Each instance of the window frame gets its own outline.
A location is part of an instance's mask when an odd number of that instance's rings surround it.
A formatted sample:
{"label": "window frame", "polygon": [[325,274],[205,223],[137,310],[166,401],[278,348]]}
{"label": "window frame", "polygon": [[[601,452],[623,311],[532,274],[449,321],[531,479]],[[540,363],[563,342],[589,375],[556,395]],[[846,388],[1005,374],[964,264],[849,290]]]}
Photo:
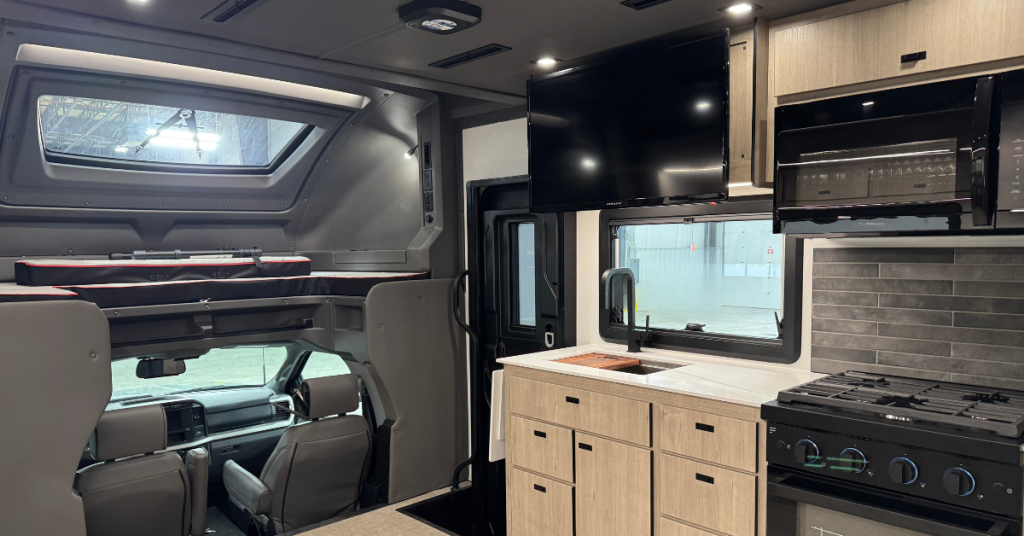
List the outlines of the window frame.
{"label": "window frame", "polygon": [[[353,123],[361,111],[345,108],[202,85],[37,67],[18,69],[12,80],[2,129],[5,143],[0,144],[0,170],[5,179],[0,181],[0,192],[9,197],[7,204],[44,207],[84,207],[90,209],[124,209],[157,208],[173,210],[279,211],[292,205],[327,146],[345,133],[342,127]],[[127,161],[54,153],[43,148],[37,99],[45,94],[148,104],[290,121],[308,125],[269,166],[220,166]]]}
{"label": "window frame", "polygon": [[[784,235],[784,247],[782,303],[783,339],[764,339],[744,336],[652,328],[652,347],[663,349],[691,352],[783,364],[792,364],[800,358],[801,341],[804,249],[803,239],[790,235]],[[599,219],[599,275],[615,265],[615,249],[613,245],[613,228],[629,224],[662,224],[695,221],[727,221],[737,219],[750,219],[755,215],[764,215],[766,220],[771,220],[773,205],[770,195],[723,203],[665,207],[602,210]],[[610,313],[599,307],[599,333],[606,342],[626,343],[626,328],[624,324],[612,324]],[[594,281],[599,287],[599,304],[604,304],[605,290],[598,277]],[[643,327],[641,319],[637,319],[638,327]]]}

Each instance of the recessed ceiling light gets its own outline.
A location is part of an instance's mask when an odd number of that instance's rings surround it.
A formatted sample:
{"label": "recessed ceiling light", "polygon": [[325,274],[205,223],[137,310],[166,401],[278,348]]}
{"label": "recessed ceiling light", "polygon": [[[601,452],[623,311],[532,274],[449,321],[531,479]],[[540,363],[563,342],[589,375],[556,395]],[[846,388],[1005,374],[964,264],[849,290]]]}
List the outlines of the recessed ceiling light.
{"label": "recessed ceiling light", "polygon": [[550,67],[555,65],[561,61],[551,57],[543,57],[533,62],[537,65],[541,67]]}
{"label": "recessed ceiling light", "polygon": [[696,108],[701,111],[710,109],[711,105],[711,103],[707,101],[702,101],[697,103]]}
{"label": "recessed ceiling light", "polygon": [[449,32],[457,28],[458,24],[451,20],[437,18],[439,19],[432,19],[421,22],[421,25],[431,30],[439,32]]}
{"label": "recessed ceiling light", "polygon": [[762,8],[761,6],[747,2],[743,2],[735,4],[720,9],[720,11],[726,12],[733,15],[743,15]]}
{"label": "recessed ceiling light", "polygon": [[870,107],[874,105],[876,103],[873,101],[866,101],[868,102],[864,102],[863,105],[865,107]]}

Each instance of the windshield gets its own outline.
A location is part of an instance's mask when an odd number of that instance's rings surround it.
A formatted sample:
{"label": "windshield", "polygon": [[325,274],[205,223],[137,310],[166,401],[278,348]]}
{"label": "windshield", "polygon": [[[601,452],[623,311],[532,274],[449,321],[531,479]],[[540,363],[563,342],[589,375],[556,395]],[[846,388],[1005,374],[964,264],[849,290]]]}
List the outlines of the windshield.
{"label": "windshield", "polygon": [[79,97],[43,95],[38,100],[39,126],[43,144],[47,152],[73,156],[170,164],[193,164],[218,166],[266,167],[279,157],[306,125],[292,122],[233,114]]}
{"label": "windshield", "polygon": [[186,373],[176,376],[148,379],[141,379],[136,376],[137,359],[125,359],[111,363],[113,390],[111,400],[115,400],[148,395],[155,396],[166,395],[185,391],[244,386],[263,386],[273,378],[281,368],[287,357],[287,350],[283,347],[245,347],[247,348],[214,349],[199,358],[186,360]]}

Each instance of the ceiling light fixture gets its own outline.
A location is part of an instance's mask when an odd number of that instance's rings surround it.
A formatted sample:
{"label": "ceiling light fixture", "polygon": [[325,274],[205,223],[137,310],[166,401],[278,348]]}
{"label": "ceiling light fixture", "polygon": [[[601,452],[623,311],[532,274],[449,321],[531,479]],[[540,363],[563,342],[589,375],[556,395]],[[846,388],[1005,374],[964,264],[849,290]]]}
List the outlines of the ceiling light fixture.
{"label": "ceiling light fixture", "polygon": [[737,16],[746,14],[763,8],[761,6],[747,2],[742,2],[718,9],[718,10]]}
{"label": "ceiling light fixture", "polygon": [[876,103],[873,101],[866,101],[868,102],[864,102],[863,105],[865,107],[870,107],[874,105]]}
{"label": "ceiling light fixture", "polygon": [[711,103],[707,101],[702,101],[697,103],[696,108],[701,111],[704,111],[710,109],[711,105]]}
{"label": "ceiling light fixture", "polygon": [[399,16],[402,22],[410,27],[441,35],[450,35],[474,26],[481,21],[482,11],[480,7],[458,0],[416,0],[399,8]]}
{"label": "ceiling light fixture", "polygon": [[551,57],[543,57],[533,62],[537,65],[541,67],[550,67],[555,65],[561,61]]}

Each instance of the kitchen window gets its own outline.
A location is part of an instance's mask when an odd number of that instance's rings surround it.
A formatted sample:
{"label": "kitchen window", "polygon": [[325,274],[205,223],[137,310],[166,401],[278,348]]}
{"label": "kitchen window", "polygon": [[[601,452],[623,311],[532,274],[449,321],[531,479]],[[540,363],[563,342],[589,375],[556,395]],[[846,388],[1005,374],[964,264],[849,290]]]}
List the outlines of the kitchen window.
{"label": "kitchen window", "polygon": [[55,157],[86,158],[112,162],[141,162],[157,164],[250,168],[269,168],[309,132],[309,126],[301,123],[228,113],[101,99],[51,95],[42,95],[37,100],[40,137],[48,158]]}
{"label": "kitchen window", "polygon": [[[793,362],[798,356],[802,242],[798,239],[772,233],[771,201],[754,200],[712,205],[602,211],[602,271],[611,268],[628,268],[636,281],[636,324],[641,329],[649,322],[654,346],[770,361]],[[613,298],[612,307],[601,314],[601,335],[608,340],[625,340],[626,300]]]}

